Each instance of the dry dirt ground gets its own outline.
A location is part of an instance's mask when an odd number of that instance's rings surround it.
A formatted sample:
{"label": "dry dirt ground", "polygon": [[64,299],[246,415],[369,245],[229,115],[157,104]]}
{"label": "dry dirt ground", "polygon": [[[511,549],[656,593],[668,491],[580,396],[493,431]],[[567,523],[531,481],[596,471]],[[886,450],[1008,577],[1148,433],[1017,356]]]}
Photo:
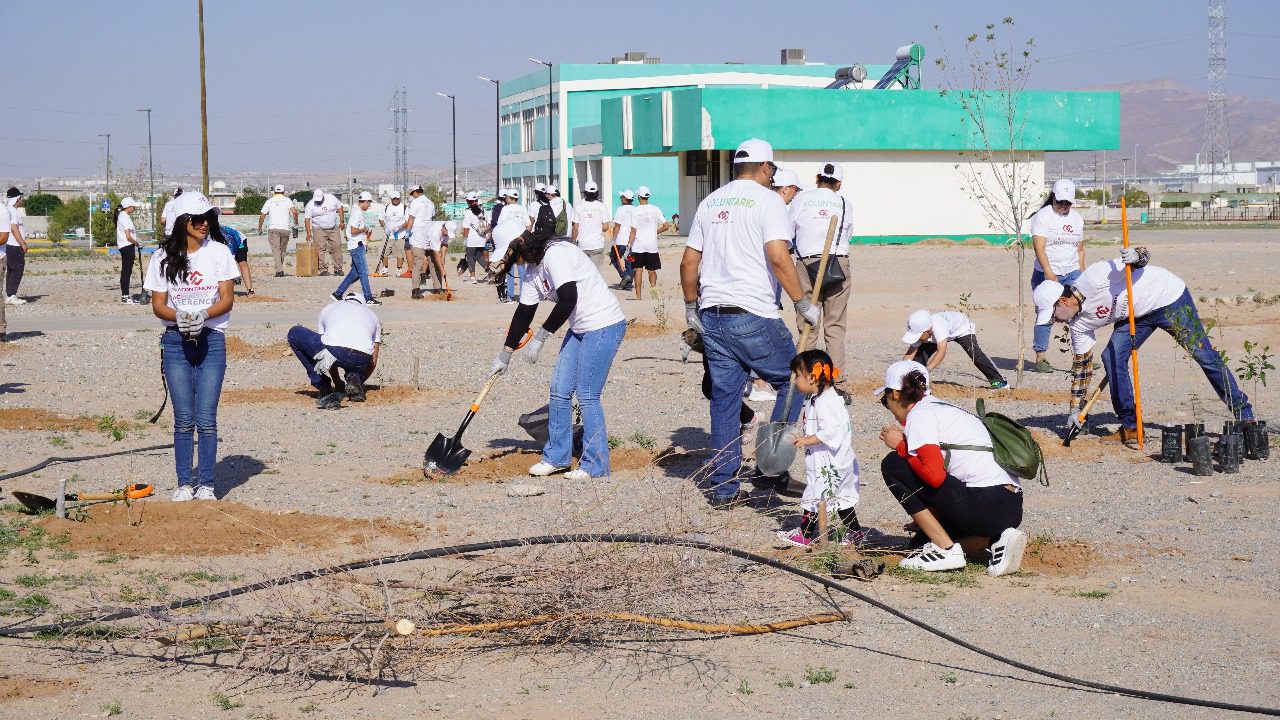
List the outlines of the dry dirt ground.
{"label": "dry dirt ground", "polygon": [[[0,717],[277,718],[301,717],[632,718],[859,716],[961,718],[1224,717],[1223,713],[1080,689],[978,656],[860,602],[770,569],[687,549],[594,545],[547,549],[523,547],[396,564],[149,615],[68,638],[0,638]],[[516,359],[464,436],[473,461],[455,477],[428,482],[420,473],[424,450],[437,432],[453,433],[503,338],[511,312],[488,287],[457,283],[454,302],[413,302],[405,279],[374,279],[375,288],[397,290],[379,309],[387,340],[367,403],[318,412],[300,366],[283,341],[288,326],[313,323],[336,279],[270,278],[268,257],[253,257],[259,297],[237,299],[229,336],[229,362],[219,415],[218,501],[172,505],[173,453],[162,450],[48,467],[0,485],[51,496],[61,477],[75,490],[105,490],[131,482],[155,483],[157,496],[128,506],[90,505],[69,521],[0,511],[0,624],[10,626],[185,598],[332,564],[460,543],[568,532],[637,532],[697,538],[747,549],[805,568],[826,568],[820,554],[779,549],[772,534],[798,519],[793,502],[759,493],[748,507],[711,510],[693,483],[707,457],[708,422],[698,363],[679,359],[678,245],[664,250],[659,299],[623,300],[631,328],[603,396],[615,449],[613,477],[587,483],[526,477],[538,449],[515,419],[545,403],[554,347],[533,367]],[[1027,484],[1025,529],[1034,539],[1020,574],[992,580],[977,567],[939,577],[891,571],[854,589],[995,652],[1060,673],[1141,689],[1262,706],[1280,707],[1280,633],[1274,620],[1280,583],[1278,460],[1245,463],[1241,473],[1194,477],[1186,464],[1157,463],[1161,425],[1202,419],[1213,431],[1227,415],[1202,375],[1166,335],[1155,335],[1140,355],[1147,451],[1105,445],[1094,435],[1060,447],[1069,377],[1028,373],[1010,392],[979,389],[980,376],[959,352],[936,373],[938,394],[966,405],[976,398],[1030,425],[1044,443],[1052,485]],[[169,442],[172,416],[147,424],[161,397],[156,322],[147,309],[119,305],[112,261],[31,258],[22,291],[32,302],[8,311],[12,343],[0,347],[0,474],[26,468],[50,456],[90,455]],[[916,307],[966,309],[976,320],[982,345],[1011,378],[1018,350],[1016,261],[1004,248],[942,246],[854,248],[848,350],[856,397],[852,410],[863,488],[862,523],[901,539],[903,516],[880,480],[877,430],[889,417],[868,393],[897,356],[904,318]],[[1156,262],[1184,276],[1233,369],[1244,363],[1244,340],[1280,348],[1280,232],[1269,229],[1135,231]],[[834,612],[848,620],[749,636],[691,632],[622,619],[624,612],[708,623],[760,624]],[[536,617],[543,625],[379,642],[382,618],[409,618],[421,629]],[[158,644],[184,622],[227,623],[210,639]],[[1275,420],[1280,405],[1273,387],[1246,383],[1260,417]],[[1089,233],[1089,261],[1116,255],[1114,229]],[[1105,399],[1093,417],[1098,430],[1116,421]],[[339,630],[315,630],[321,616],[346,622]],[[1070,364],[1056,339],[1050,357],[1060,369]]]}

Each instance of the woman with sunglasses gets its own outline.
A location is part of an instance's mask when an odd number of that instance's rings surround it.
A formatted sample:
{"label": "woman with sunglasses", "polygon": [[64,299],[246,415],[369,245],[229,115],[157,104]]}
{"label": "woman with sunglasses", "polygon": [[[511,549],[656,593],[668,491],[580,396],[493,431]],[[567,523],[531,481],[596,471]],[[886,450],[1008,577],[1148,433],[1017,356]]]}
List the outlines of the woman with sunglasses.
{"label": "woman with sunglasses", "polygon": [[[1051,192],[1040,209],[1032,216],[1030,227],[1035,257],[1031,283],[1032,292],[1046,280],[1057,282],[1065,286],[1072,285],[1085,266],[1083,235],[1084,220],[1074,208],[1075,186],[1070,179],[1060,179],[1053,184]],[[1035,325],[1033,347],[1037,359],[1032,369],[1037,372],[1052,372],[1054,369],[1046,357],[1052,327],[1051,323]]]}
{"label": "woman with sunglasses", "polygon": [[[226,364],[225,333],[234,299],[233,282],[240,275],[233,255],[226,245],[218,223],[218,212],[201,193],[189,191],[171,202],[176,216],[172,229],[148,267],[144,288],[152,292],[152,311],[164,324],[161,340],[162,371],[173,406],[175,461],[178,486],[171,499],[175,501],[215,500],[214,473],[218,440],[216,414]],[[191,470],[198,436],[198,463],[194,479]]]}

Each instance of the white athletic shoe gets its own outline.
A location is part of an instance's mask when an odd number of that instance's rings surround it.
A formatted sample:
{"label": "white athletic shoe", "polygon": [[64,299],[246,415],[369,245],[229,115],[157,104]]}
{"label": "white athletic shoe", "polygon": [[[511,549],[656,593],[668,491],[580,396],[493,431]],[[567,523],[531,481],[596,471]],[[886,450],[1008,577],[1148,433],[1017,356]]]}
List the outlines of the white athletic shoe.
{"label": "white athletic shoe", "polygon": [[528,469],[531,476],[542,477],[549,476],[558,473],[564,472],[569,469],[566,467],[558,467],[542,461],[540,461]]}
{"label": "white athletic shoe", "polygon": [[213,487],[209,485],[201,485],[197,487],[194,496],[194,500],[216,500],[217,498]]}
{"label": "white athletic shoe", "polygon": [[776,393],[770,390],[758,389],[754,389],[747,398],[749,402],[758,402],[756,403],[773,402],[776,400]]}
{"label": "white athletic shoe", "polygon": [[27,303],[27,301],[15,295],[11,295],[6,298],[5,304],[9,305],[13,305],[13,306],[25,304]]}
{"label": "white athletic shoe", "polygon": [[966,561],[964,550],[959,543],[955,543],[949,548],[945,549],[941,548],[932,542],[928,542],[914,553],[900,562],[899,567],[929,572],[953,570],[965,567]]}
{"label": "white athletic shoe", "polygon": [[1027,535],[1016,528],[1008,528],[1003,531],[998,539],[990,546],[989,551],[991,555],[987,571],[988,576],[996,577],[1017,572],[1020,566],[1027,542]]}
{"label": "white athletic shoe", "polygon": [[183,502],[193,500],[195,496],[193,487],[189,485],[184,485],[177,488],[171,497],[171,502]]}
{"label": "white athletic shoe", "polygon": [[565,478],[574,481],[586,481],[592,479],[590,475],[586,471],[579,469],[574,469],[565,473]]}

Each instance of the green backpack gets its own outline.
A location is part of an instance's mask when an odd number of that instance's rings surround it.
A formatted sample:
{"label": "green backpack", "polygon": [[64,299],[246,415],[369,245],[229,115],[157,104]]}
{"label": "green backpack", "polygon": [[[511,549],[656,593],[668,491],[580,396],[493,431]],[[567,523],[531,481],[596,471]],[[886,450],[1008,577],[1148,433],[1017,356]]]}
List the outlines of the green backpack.
{"label": "green backpack", "polygon": [[562,200],[562,206],[561,210],[555,219],[554,233],[556,237],[566,237],[569,233],[569,223],[567,214],[568,204],[567,200]]}
{"label": "green backpack", "polygon": [[963,450],[993,453],[997,464],[1006,471],[1022,479],[1038,479],[1043,486],[1049,486],[1049,481],[1040,445],[1026,427],[1006,415],[986,412],[984,399],[979,398],[976,402],[976,414],[990,434],[994,447],[942,443],[941,448],[948,453],[952,450]]}

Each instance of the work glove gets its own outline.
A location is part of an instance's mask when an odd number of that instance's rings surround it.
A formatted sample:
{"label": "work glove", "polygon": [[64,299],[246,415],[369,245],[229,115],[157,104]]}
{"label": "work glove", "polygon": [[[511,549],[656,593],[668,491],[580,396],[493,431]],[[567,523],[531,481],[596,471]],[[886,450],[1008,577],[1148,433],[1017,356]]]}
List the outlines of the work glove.
{"label": "work glove", "polygon": [[551,334],[544,328],[540,328],[533,337],[529,340],[524,349],[523,354],[523,358],[527,364],[535,364],[538,360],[540,352],[546,340]]}
{"label": "work glove", "polygon": [[820,317],[819,309],[811,304],[807,297],[803,297],[794,303],[794,309],[812,326],[816,326]]}
{"label": "work glove", "polygon": [[1122,248],[1121,255],[1121,261],[1125,264],[1135,268],[1140,268],[1145,266],[1149,260],[1149,253],[1147,249],[1143,247],[1133,248]]}
{"label": "work glove", "polygon": [[490,375],[497,374],[506,374],[513,352],[504,347],[495,358],[491,366]]}
{"label": "work glove", "polygon": [[696,300],[694,301],[687,301],[685,304],[687,326],[701,334],[705,334],[704,328],[701,322]]}
{"label": "work glove", "polygon": [[1073,412],[1069,415],[1067,424],[1068,428],[1068,435],[1076,435],[1083,431],[1085,426],[1085,420],[1081,418],[1081,413],[1077,412]]}
{"label": "work glove", "polygon": [[177,314],[177,322],[179,330],[182,334],[190,338],[198,336],[204,327],[207,317],[207,311],[202,309],[195,311],[179,311]]}
{"label": "work glove", "polygon": [[326,349],[323,349],[312,357],[316,362],[314,367],[316,372],[323,376],[328,374],[338,359]]}

